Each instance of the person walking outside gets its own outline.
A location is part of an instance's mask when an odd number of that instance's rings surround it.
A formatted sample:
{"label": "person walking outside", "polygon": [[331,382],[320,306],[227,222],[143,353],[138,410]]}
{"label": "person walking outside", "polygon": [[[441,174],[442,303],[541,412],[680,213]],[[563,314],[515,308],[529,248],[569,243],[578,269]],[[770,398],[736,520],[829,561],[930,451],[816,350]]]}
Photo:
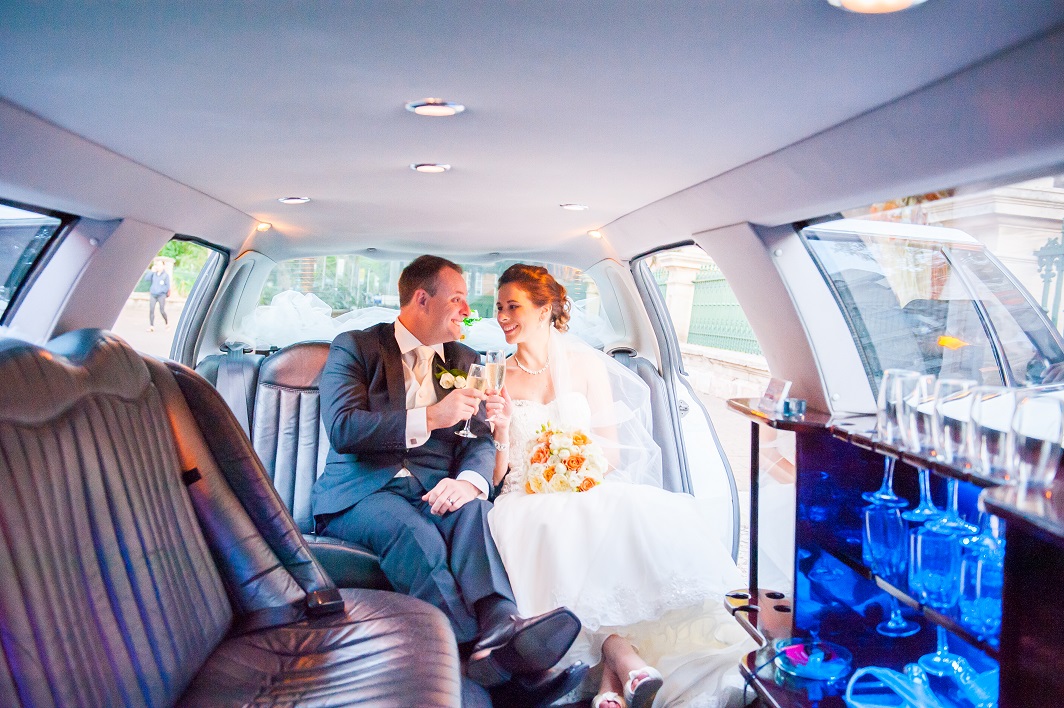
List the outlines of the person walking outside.
{"label": "person walking outside", "polygon": [[149,275],[150,279],[149,293],[150,297],[149,308],[149,332],[154,332],[154,319],[156,304],[158,304],[160,314],[166,326],[168,326],[168,320],[165,308],[166,300],[171,293],[171,282],[169,273],[165,270],[165,263],[161,260],[155,260],[152,270]]}

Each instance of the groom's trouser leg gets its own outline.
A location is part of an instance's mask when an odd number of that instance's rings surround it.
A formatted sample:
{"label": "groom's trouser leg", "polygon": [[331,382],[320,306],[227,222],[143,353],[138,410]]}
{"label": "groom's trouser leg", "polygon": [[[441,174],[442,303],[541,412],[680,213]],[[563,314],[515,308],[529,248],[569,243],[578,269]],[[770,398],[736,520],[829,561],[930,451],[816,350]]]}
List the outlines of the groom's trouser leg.
{"label": "groom's trouser leg", "polygon": [[424,492],[413,477],[393,479],[386,487],[368,496],[326,523],[324,533],[364,545],[379,556],[383,573],[396,590],[426,601],[442,610],[447,616],[459,642],[469,642],[477,636],[478,628],[475,615],[456,583],[449,564],[450,555],[444,536],[435,523],[439,518],[423,512],[420,497]]}
{"label": "groom's trouser leg", "polygon": [[[494,596],[514,603],[513,594],[503,562],[492,537],[488,521],[488,514],[493,507],[489,501],[473,499],[455,511],[432,517],[444,538],[450,551],[450,568],[470,612],[475,615],[474,606],[479,600]],[[426,514],[431,506],[425,504]]]}

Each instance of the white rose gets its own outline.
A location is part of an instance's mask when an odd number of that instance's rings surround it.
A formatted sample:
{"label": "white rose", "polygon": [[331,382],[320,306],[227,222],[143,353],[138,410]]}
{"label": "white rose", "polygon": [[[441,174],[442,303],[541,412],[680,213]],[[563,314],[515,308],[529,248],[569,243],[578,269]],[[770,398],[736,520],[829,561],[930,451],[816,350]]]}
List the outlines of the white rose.
{"label": "white rose", "polygon": [[544,493],[547,489],[547,483],[543,480],[542,476],[537,475],[535,476],[530,476],[527,481],[533,493]]}
{"label": "white rose", "polygon": [[441,387],[445,389],[449,389],[455,386],[455,378],[450,372],[445,372],[441,374],[439,381]]}
{"label": "white rose", "polygon": [[563,449],[558,452],[558,456],[562,461],[570,457],[571,453],[568,449]]}
{"label": "white rose", "polygon": [[458,389],[462,389],[466,387],[466,376],[455,376],[453,380],[454,382],[454,388]]}
{"label": "white rose", "polygon": [[556,473],[552,478],[548,484],[550,491],[557,492],[572,491],[572,485],[566,474],[560,473]]}

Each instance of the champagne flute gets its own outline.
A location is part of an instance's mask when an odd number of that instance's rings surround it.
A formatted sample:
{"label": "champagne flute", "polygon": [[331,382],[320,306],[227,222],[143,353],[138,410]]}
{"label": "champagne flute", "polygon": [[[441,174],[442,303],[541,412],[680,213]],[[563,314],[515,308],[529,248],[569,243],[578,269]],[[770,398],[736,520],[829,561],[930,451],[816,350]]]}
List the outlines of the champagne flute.
{"label": "champagne flute", "polygon": [[[474,363],[469,365],[468,374],[466,380],[466,386],[482,392],[487,390],[489,383],[485,366],[478,363]],[[470,431],[471,416],[466,422],[464,428],[455,432],[456,435],[468,438],[476,438],[476,434]]]}
{"label": "champagne flute", "polygon": [[1029,489],[1041,491],[1052,485],[1061,456],[1061,441],[1064,436],[1064,403],[1058,398],[1048,395],[1030,395],[1022,398],[1017,402],[1012,420],[1009,438],[1010,458],[1009,469],[1015,472],[1019,483]]}
{"label": "champagne flute", "polygon": [[[957,536],[936,532],[925,526],[915,531],[913,535],[912,556],[910,560],[913,570],[910,577],[914,580],[914,590],[924,604],[944,613],[957,604],[959,598],[960,548]],[[944,627],[937,625],[937,647],[935,652],[920,657],[918,661],[921,668],[935,676],[948,676],[956,671],[958,656],[949,652],[947,633]]]}
{"label": "champagne flute", "polygon": [[[499,394],[504,384],[505,380],[506,362],[505,364],[506,354],[504,350],[488,350],[485,354],[485,367],[488,384],[487,392],[490,394]],[[494,421],[494,415],[488,419],[489,423]]]}
{"label": "champagne flute", "polygon": [[[935,382],[931,420],[932,443],[937,458],[948,464],[960,461],[966,440],[973,396],[972,391],[977,385],[975,381],[963,379],[941,379]],[[922,523],[940,515],[940,511],[933,504],[930,491],[930,471],[922,467],[919,471],[920,501],[918,506],[902,515],[905,520],[917,523]]]}
{"label": "champagne flute", "polygon": [[985,477],[1009,480],[1007,437],[1015,407],[1016,399],[1015,393],[1008,388],[999,386],[980,386],[972,389],[972,400],[968,433],[968,460]]}
{"label": "champagne flute", "polygon": [[504,350],[488,350],[485,355],[485,361],[486,375],[488,382],[488,393],[496,394],[502,389],[505,380],[506,364],[505,362],[506,354]]}
{"label": "champagne flute", "polygon": [[[906,529],[898,509],[884,506],[871,505],[865,509],[865,540],[869,550],[872,569],[876,574],[890,582],[897,584],[905,574],[907,555],[905,543]],[[903,617],[897,597],[890,595],[891,607],[889,619],[877,625],[876,629],[881,635],[897,638],[911,636],[919,631],[920,625]]]}
{"label": "champagne flute", "polygon": [[[898,369],[888,369],[883,372],[877,403],[877,440],[888,445],[900,446],[905,444],[902,438],[902,422],[900,417],[903,401],[916,393],[922,379],[917,372]],[[899,507],[908,506],[908,502],[893,492],[893,481],[895,458],[886,457],[882,485],[876,492],[866,492],[861,495],[865,501],[875,504]]]}

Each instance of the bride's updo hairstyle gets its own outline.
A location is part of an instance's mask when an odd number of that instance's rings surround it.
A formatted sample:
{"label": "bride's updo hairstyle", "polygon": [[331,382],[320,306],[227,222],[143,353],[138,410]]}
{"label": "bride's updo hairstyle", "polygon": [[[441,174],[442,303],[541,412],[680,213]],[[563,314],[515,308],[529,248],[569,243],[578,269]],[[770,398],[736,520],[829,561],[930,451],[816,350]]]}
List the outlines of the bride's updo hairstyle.
{"label": "bride's updo hairstyle", "polygon": [[536,307],[542,307],[549,304],[551,308],[551,322],[558,331],[565,332],[568,328],[571,304],[567,297],[566,290],[544,267],[521,264],[515,264],[506,269],[497,282],[499,287],[509,283],[515,284],[523,290]]}

